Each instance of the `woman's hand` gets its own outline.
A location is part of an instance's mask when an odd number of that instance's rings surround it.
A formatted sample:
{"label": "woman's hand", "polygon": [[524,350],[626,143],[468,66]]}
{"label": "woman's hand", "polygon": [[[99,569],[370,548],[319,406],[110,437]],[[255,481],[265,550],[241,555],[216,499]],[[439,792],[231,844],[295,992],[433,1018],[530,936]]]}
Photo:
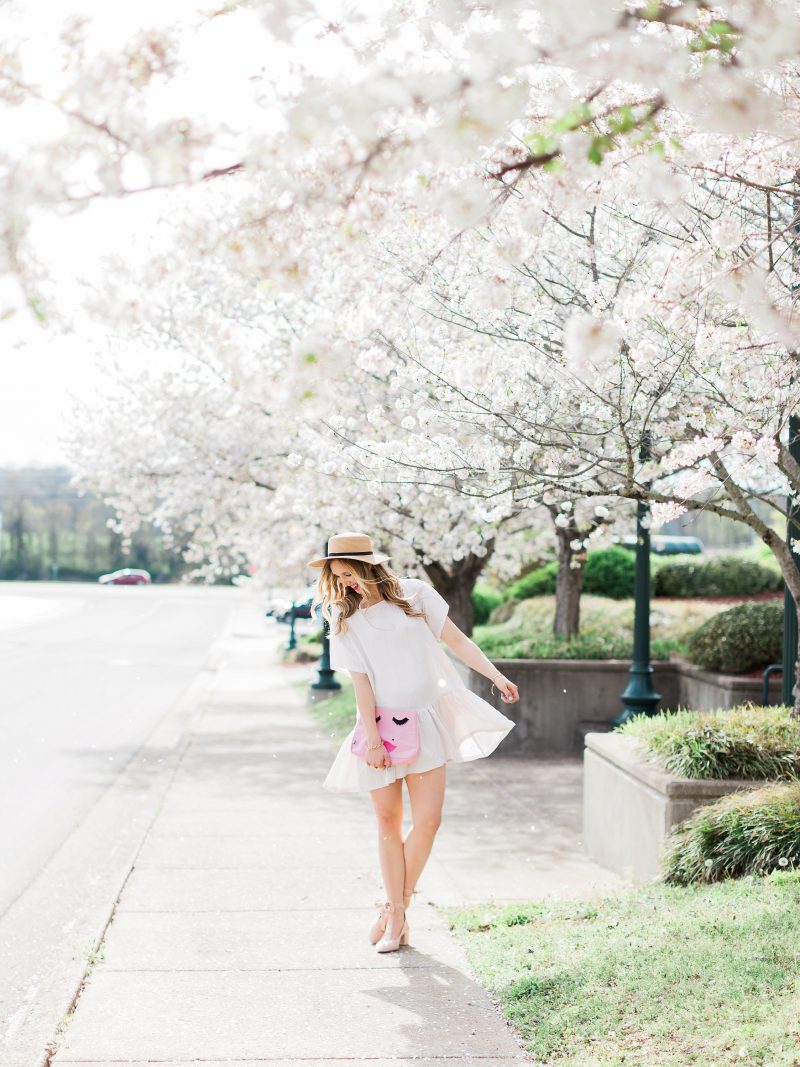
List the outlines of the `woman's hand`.
{"label": "woman's hand", "polygon": [[499,689],[505,698],[504,702],[510,704],[519,701],[519,692],[517,686],[502,674],[498,674],[493,680],[494,686]]}
{"label": "woman's hand", "polygon": [[367,749],[366,761],[369,765],[378,768],[388,768],[392,766],[390,756],[382,742],[380,748]]}

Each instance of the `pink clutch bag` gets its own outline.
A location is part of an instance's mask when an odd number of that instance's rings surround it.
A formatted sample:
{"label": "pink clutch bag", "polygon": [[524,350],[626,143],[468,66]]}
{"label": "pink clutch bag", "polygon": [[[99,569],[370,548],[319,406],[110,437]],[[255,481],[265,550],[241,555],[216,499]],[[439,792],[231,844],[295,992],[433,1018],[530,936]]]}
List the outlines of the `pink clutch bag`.
{"label": "pink clutch bag", "polygon": [[[419,749],[419,729],[417,712],[413,709],[404,709],[376,707],[376,719],[379,735],[393,763],[409,763],[417,756]],[[368,738],[362,721],[359,715],[351,742],[351,752],[359,758],[366,759],[367,754]]]}

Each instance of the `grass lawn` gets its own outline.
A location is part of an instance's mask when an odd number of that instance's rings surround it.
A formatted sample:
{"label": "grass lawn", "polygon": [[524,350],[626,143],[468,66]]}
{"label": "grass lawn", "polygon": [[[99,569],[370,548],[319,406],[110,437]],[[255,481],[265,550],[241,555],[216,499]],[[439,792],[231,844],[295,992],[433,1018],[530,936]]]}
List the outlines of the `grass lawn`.
{"label": "grass lawn", "polygon": [[[495,658],[549,658],[630,658],[632,648],[634,605],[633,599],[617,600],[585,594],[581,599],[581,633],[571,642],[553,638],[552,632],[555,604],[555,596],[533,597],[520,602],[509,619],[503,623],[479,625],[474,628],[473,638],[486,654]],[[668,658],[671,652],[683,650],[687,634],[712,616],[719,613],[726,606],[710,600],[657,598],[651,602],[651,639],[653,658]]]}
{"label": "grass lawn", "polygon": [[800,874],[793,872],[687,888],[652,885],[590,902],[569,901],[444,909],[452,931],[465,948],[474,973],[524,1039],[525,1047],[543,1064],[591,1067],[601,1064],[649,1066],[760,1064],[776,1067],[800,1064]]}
{"label": "grass lawn", "polygon": [[[339,692],[308,706],[312,716],[326,731],[333,741],[341,741],[355,724],[357,709],[354,689],[351,681],[345,672],[337,672],[336,677],[342,687]],[[297,689],[306,692],[309,684],[305,681],[294,683]]]}

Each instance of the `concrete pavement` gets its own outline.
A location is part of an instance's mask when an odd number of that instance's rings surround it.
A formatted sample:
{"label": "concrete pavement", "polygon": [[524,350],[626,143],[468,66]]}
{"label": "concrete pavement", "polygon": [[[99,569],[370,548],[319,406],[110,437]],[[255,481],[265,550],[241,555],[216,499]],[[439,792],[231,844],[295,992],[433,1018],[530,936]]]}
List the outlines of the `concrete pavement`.
{"label": "concrete pavement", "polygon": [[615,888],[619,882],[583,857],[579,846],[580,762],[494,757],[450,767],[443,824],[409,912],[412,946],[382,956],[366,940],[375,900],[382,897],[372,805],[367,795],[331,795],[320,788],[336,746],[309,714],[292,682],[310,675],[308,667],[281,667],[274,649],[284,630],[264,631],[263,620],[250,608],[219,648],[218,670],[205,690],[181,760],[116,905],[102,945],[73,1012],[58,1037],[53,1067],[109,1067],[113,1064],[210,1067],[214,1064],[387,1064],[460,1062],[492,1067],[529,1061],[510,1026],[473,978],[462,950],[449,933],[436,905],[590,893]]}

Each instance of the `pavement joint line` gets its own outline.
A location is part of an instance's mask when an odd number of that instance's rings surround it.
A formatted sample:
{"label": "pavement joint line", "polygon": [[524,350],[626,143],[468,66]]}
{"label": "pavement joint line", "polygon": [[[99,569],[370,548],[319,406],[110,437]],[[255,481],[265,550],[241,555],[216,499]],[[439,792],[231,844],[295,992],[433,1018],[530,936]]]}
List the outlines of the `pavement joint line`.
{"label": "pavement joint line", "polygon": [[171,1067],[190,1067],[194,1063],[208,1064],[212,1063],[229,1064],[269,1063],[291,1064],[300,1063],[356,1063],[389,1062],[406,1063],[410,1061],[433,1062],[468,1062],[473,1063],[490,1062],[529,1063],[535,1066],[536,1062],[523,1054],[511,1055],[430,1054],[420,1055],[409,1054],[399,1057],[393,1057],[389,1055],[365,1056],[340,1056],[240,1057],[235,1060],[229,1058],[205,1057],[201,1060],[176,1060],[175,1058],[138,1060],[105,1058],[99,1059],[62,1059],[61,1063],[90,1064],[167,1064]]}
{"label": "pavement joint line", "polygon": [[353,870],[350,865],[319,864],[315,865],[301,863],[280,866],[266,863],[258,865],[230,865],[226,866],[216,865],[165,865],[143,864],[136,865],[137,870],[185,871],[192,870],[215,871],[253,871],[268,870],[272,871],[313,870]]}
{"label": "pavement joint line", "polygon": [[319,905],[314,907],[288,908],[229,908],[207,909],[148,909],[136,908],[120,909],[118,913],[133,914],[234,914],[267,913],[275,912],[286,913],[296,912],[300,914],[306,914],[310,912],[347,911],[355,911],[361,913],[365,911],[374,911],[374,906],[324,905]]}
{"label": "pavement joint line", "polygon": [[[298,837],[297,833],[288,832],[283,834],[279,833],[264,832],[258,833],[239,832],[221,833],[205,832],[193,833],[177,831],[158,831],[150,835],[154,838],[163,837],[201,837],[222,838],[226,839],[236,837],[274,837],[278,839],[290,838],[293,839]],[[319,840],[325,840],[327,835],[320,835]],[[311,841],[310,837],[305,840]]]}
{"label": "pavement joint line", "polygon": [[231,908],[193,909],[189,908],[173,909],[158,909],[122,908],[118,909],[118,914],[237,914],[260,913],[285,913],[292,912],[305,913],[319,911],[374,911],[374,907],[366,906],[353,906],[343,905],[339,907],[332,905],[325,906],[319,905],[305,908]]}
{"label": "pavement joint line", "polygon": [[[297,967],[293,966],[277,967],[219,967],[197,968],[171,966],[160,968],[143,968],[103,967],[103,974],[165,974],[246,973],[265,974],[290,972],[295,973],[309,972],[318,973],[321,967]],[[440,971],[448,973],[453,969],[447,964],[405,963],[402,969],[409,969],[435,972]],[[376,965],[364,965],[362,966],[330,966],[323,968],[324,973],[335,972],[349,972],[372,971],[378,969]]]}

